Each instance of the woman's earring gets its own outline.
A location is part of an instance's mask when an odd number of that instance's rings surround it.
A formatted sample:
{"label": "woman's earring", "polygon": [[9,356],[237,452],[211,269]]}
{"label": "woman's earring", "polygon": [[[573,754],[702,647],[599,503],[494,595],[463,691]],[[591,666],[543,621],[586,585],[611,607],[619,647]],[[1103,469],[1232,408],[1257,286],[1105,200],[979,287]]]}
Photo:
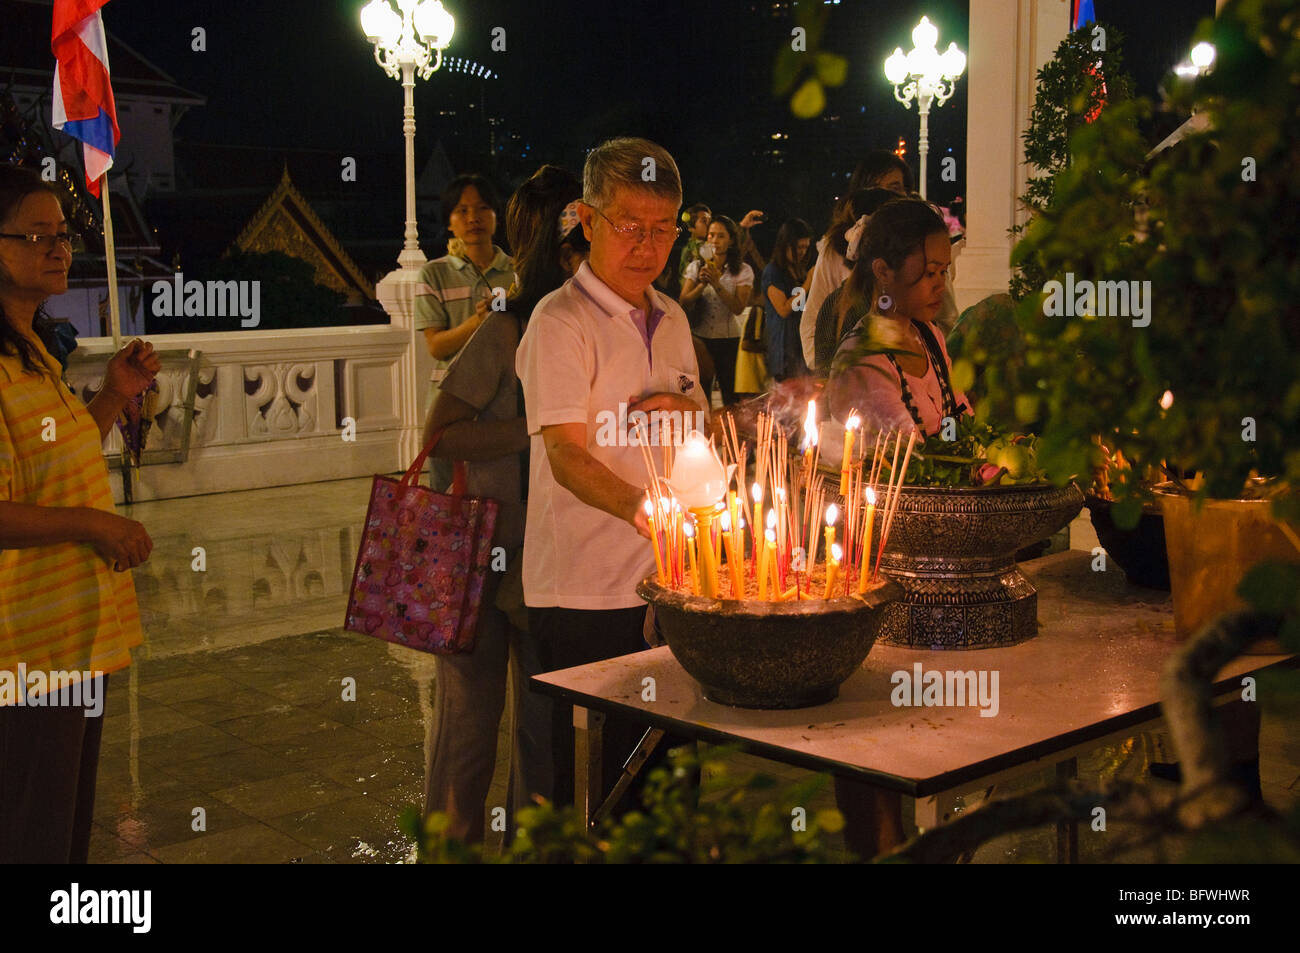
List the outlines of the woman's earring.
{"label": "woman's earring", "polygon": [[893,302],[891,297],[886,294],[881,294],[877,300],[877,306],[880,313],[886,313],[892,308]]}

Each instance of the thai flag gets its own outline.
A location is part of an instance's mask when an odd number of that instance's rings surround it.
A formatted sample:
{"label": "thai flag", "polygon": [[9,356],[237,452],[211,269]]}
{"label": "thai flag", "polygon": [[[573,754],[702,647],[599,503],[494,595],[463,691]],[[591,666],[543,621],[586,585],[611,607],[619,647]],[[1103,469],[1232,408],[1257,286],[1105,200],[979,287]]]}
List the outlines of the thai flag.
{"label": "thai flag", "polygon": [[97,198],[100,194],[99,180],[111,167],[120,136],[110,78],[106,39],[100,9],[109,0],[53,0],[52,50],[56,60],[53,89],[53,126],[82,142],[87,187]]}
{"label": "thai flag", "polygon": [[1093,0],[1075,0],[1075,11],[1072,28],[1073,30],[1077,30],[1089,23],[1095,21],[1094,5]]}

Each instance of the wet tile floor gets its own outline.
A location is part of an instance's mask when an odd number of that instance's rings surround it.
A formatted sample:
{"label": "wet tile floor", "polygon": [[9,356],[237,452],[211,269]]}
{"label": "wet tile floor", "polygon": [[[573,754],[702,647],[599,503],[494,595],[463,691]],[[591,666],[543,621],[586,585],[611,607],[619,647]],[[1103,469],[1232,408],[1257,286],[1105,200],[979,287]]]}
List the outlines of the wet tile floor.
{"label": "wet tile floor", "polygon": [[[138,504],[123,513],[144,522],[155,542],[154,556],[135,573],[147,637],[131,668],[110,677],[90,860],[101,863],[384,863],[407,861],[411,847],[397,827],[402,807],[422,803],[426,733],[432,718],[433,666],[431,657],[339,629],[369,489],[369,480],[349,480]],[[1293,731],[1266,718],[1261,736],[1261,773],[1266,800],[1285,809],[1300,795],[1300,742]],[[1150,760],[1173,760],[1160,736],[1143,735],[1080,759],[1081,780],[1141,776]],[[994,840],[975,853],[974,862],[1052,862],[1055,832],[1046,828]],[[801,770],[737,753],[728,762],[733,777],[757,771],[792,780],[806,776]],[[504,803],[506,742],[503,735],[489,805]],[[1071,528],[1076,549],[1096,545],[1085,516]],[[1002,796],[1049,782],[1044,772],[997,791]],[[1081,860],[1100,860],[1103,844],[1080,835]],[[829,784],[809,811],[834,805]],[[345,679],[355,679],[355,701],[343,700]],[[904,818],[911,819],[912,803],[905,799]]]}

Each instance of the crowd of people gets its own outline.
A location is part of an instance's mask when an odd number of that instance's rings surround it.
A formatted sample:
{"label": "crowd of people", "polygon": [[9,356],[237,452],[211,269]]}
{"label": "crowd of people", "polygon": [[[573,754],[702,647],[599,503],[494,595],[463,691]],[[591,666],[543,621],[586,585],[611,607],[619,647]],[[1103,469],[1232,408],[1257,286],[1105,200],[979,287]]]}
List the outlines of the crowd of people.
{"label": "crowd of people", "polygon": [[[753,209],[736,221],[699,203],[682,210],[682,182],[672,155],[648,139],[606,141],[589,154],[581,175],[547,164],[515,191],[504,208],[506,251],[496,244],[500,198],[486,177],[462,174],[446,189],[441,206],[451,234],[446,254],[426,264],[417,287],[415,319],[435,364],[427,395],[426,445],[438,436],[429,483],[439,491],[450,484],[450,461],[467,461],[468,493],[499,501],[494,543],[507,551],[506,572],[490,574],[472,654],[437,656],[435,719],[426,784],[425,810],[446,812],[453,837],[482,840],[501,717],[510,698],[510,813],[539,794],[565,804],[574,798],[571,711],[528,689],[528,676],[639,651],[658,640],[636,584],[653,571],[640,450],[633,441],[599,441],[600,416],[617,409],[711,414],[715,383],[725,406],[810,373],[824,378],[830,414],[856,409],[877,426],[935,432],[942,417],[963,412],[966,398],[951,385],[944,333],[954,319],[948,229],[936,209],[912,194],[911,170],[893,153],[872,154],[860,164],[820,240],[801,218],[781,223],[765,261],[756,240],[765,216]],[[0,166],[0,575],[7,596],[0,608],[0,672],[18,665],[107,673],[123,668],[142,636],[129,569],[147,559],[151,543],[142,525],[115,514],[99,443],[126,402],[149,386],[160,365],[148,344],[134,340],[110,361],[104,388],[87,407],[68,389],[46,342],[43,302],[66,289],[71,248],[57,194],[34,173]],[[80,710],[60,721],[58,708],[0,706],[0,860],[85,860],[100,738]],[[843,783],[836,786],[854,847],[871,854],[902,839],[899,798]],[[646,729],[631,719],[610,717],[603,734],[606,791]],[[900,351],[857,359],[861,337],[884,328]],[[65,439],[41,441],[37,422],[52,415]],[[647,158],[658,175],[642,178]]]}

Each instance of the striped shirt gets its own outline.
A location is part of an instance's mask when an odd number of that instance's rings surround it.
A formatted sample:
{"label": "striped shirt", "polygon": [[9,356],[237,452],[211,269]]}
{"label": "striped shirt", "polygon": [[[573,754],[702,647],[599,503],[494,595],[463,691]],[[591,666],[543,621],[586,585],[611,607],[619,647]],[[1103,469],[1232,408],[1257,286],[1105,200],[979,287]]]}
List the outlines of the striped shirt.
{"label": "striped shirt", "polygon": [[[493,296],[493,289],[499,287],[507,294],[515,279],[512,261],[501,249],[494,246],[496,256],[485,272],[481,272],[472,262],[460,257],[448,255],[430,262],[423,267],[415,293],[415,330],[427,330],[444,331],[456,328],[474,315],[477,301]],[[440,380],[455,355],[448,359],[434,359],[435,378]]]}
{"label": "striped shirt", "polygon": [[[86,543],[63,543],[0,551],[0,671],[18,672],[19,662],[29,670],[108,673],[130,665],[130,649],[143,641],[139,610],[131,573],[117,573]],[[59,364],[38,344],[40,354],[54,377],[25,372],[18,357],[0,353],[0,501],[52,507],[90,507],[115,512],[98,426],[82,401],[59,380]]]}

